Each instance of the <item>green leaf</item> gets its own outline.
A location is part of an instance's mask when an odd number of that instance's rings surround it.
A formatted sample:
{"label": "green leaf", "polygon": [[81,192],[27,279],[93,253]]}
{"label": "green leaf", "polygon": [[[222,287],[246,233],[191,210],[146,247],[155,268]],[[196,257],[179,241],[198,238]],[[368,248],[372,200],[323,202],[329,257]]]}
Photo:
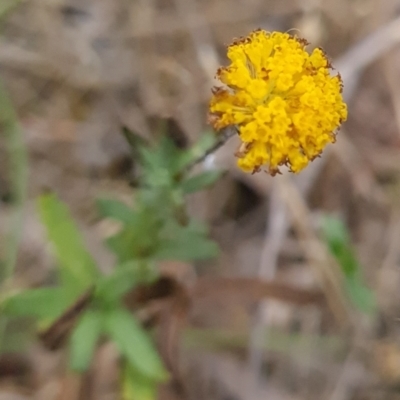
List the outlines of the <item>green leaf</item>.
{"label": "green leaf", "polygon": [[349,234],[343,222],[338,218],[328,215],[324,215],[322,218],[322,229],[325,236],[329,243],[349,243],[350,239]]}
{"label": "green leaf", "polygon": [[135,318],[127,311],[121,308],[118,308],[111,311],[107,316],[105,322],[105,328],[107,332],[119,349],[122,355],[142,374],[148,378],[163,381],[168,378],[168,374],[164,367],[154,346],[149,336],[137,322]]}
{"label": "green leaf", "polygon": [[81,317],[70,338],[70,368],[75,371],[80,372],[86,371],[89,367],[99,339],[102,332],[103,317],[100,311],[91,309],[88,309]]}
{"label": "green leaf", "polygon": [[203,189],[215,183],[222,175],[222,171],[212,170],[214,171],[207,171],[194,176],[182,182],[181,187],[184,193],[187,194],[195,192]]}
{"label": "green leaf", "polygon": [[171,241],[166,240],[162,242],[155,255],[154,254],[155,259],[162,260],[171,260],[190,261],[214,258],[218,255],[218,246],[212,241],[202,237],[198,237],[190,236],[192,237],[179,238],[179,241],[169,240]]}
{"label": "green leaf", "polygon": [[177,160],[183,151],[183,150],[178,148],[175,144],[172,138],[171,138],[165,134],[163,134],[160,139],[155,151],[158,156],[159,166],[168,169],[171,173],[172,176],[177,172],[176,168],[177,164]]}
{"label": "green leaf", "polygon": [[150,284],[156,279],[157,275],[154,268],[153,270],[146,261],[130,261],[118,266],[117,266],[109,276],[102,277],[97,286],[96,293],[96,297],[107,302],[114,302],[120,299],[125,294],[139,284]]}
{"label": "green leaf", "polygon": [[206,237],[203,228],[193,223],[191,225],[183,227],[175,224],[173,229],[170,229],[171,233],[169,238],[162,239],[154,255],[155,259],[162,260],[175,260],[188,261],[215,258],[218,254],[218,247],[216,243]]}
{"label": "green leaf", "polygon": [[100,213],[104,217],[111,218],[123,223],[127,223],[134,222],[135,216],[134,211],[130,207],[123,203],[119,201],[111,199],[97,199],[96,204]]}
{"label": "green leaf", "polygon": [[359,266],[355,255],[350,246],[350,238],[345,226],[340,219],[329,216],[325,216],[322,220],[322,228],[323,234],[331,252],[338,261],[343,271],[346,276],[351,276],[359,270]]}
{"label": "green leaf", "polygon": [[30,316],[47,319],[53,319],[57,317],[68,307],[70,300],[63,289],[59,288],[41,288],[28,290],[9,296],[1,301],[0,306],[5,314],[16,316]]}
{"label": "green leaf", "polygon": [[342,221],[336,218],[328,216],[324,216],[322,220],[322,228],[323,236],[331,253],[337,261],[344,275],[346,291],[352,303],[361,311],[367,313],[373,313],[376,309],[376,301],[373,292],[364,284],[362,276],[362,271],[357,259],[356,255],[351,245],[350,236],[345,226]]}
{"label": "green leaf", "polygon": [[119,232],[111,237],[107,238],[106,243],[110,249],[117,257],[119,263],[122,263],[128,261],[133,258],[135,258],[135,252],[132,243],[134,243],[135,237],[134,233],[128,229],[124,229]]}
{"label": "green leaf", "polygon": [[185,150],[177,147],[171,138],[167,136],[162,136],[157,144],[151,147],[148,146],[140,148],[141,159],[144,167],[142,185],[155,188],[168,187],[172,188],[181,180],[187,167],[196,159],[204,155],[212,146],[216,141],[215,135],[206,135],[189,150]]}
{"label": "green leaf", "polygon": [[375,297],[373,291],[364,285],[360,277],[347,277],[345,281],[346,285],[346,290],[353,304],[361,311],[368,314],[372,314],[377,310],[377,306]]}
{"label": "green leaf", "polygon": [[162,185],[167,185],[173,183],[173,177],[177,171],[176,170],[177,160],[183,151],[176,147],[172,139],[165,135],[163,135],[157,143],[150,147],[141,147],[140,150],[141,158],[144,168],[146,184],[153,186]]}
{"label": "green leaf", "polygon": [[356,256],[351,246],[349,235],[343,222],[336,218],[328,216],[324,216],[322,220],[322,227],[323,235],[331,253],[337,260],[343,272],[346,277],[353,277],[359,273],[360,269]]}
{"label": "green leaf", "polygon": [[138,149],[142,147],[146,147],[150,145],[149,144],[142,136],[126,127],[123,127],[122,132],[124,136],[131,148],[133,155],[136,156],[138,155]]}
{"label": "green leaf", "polygon": [[63,284],[71,294],[78,295],[82,293],[86,288],[93,284],[96,279],[100,274],[95,262],[92,257],[85,248],[83,239],[70,214],[66,206],[61,202],[57,198],[54,194],[44,194],[38,198],[38,206],[41,219],[47,229],[48,238],[52,242],[59,265],[60,276]]}
{"label": "green leaf", "polygon": [[122,380],[123,381],[122,396],[123,400],[155,400],[157,397],[157,381],[149,378],[139,373],[133,366],[128,363],[125,363]]}
{"label": "green leaf", "polygon": [[119,263],[123,263],[132,259],[139,258],[146,258],[152,254],[154,248],[157,247],[159,231],[162,225],[162,221],[152,207],[144,207],[138,210],[134,222],[125,225],[123,229],[115,235],[107,239],[107,244],[113,252],[117,255]]}

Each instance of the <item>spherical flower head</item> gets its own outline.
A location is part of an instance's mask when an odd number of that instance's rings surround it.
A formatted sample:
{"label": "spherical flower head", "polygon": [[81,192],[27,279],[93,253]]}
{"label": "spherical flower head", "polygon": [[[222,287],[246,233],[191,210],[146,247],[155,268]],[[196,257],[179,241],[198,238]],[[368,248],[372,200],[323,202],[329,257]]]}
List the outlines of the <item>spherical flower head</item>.
{"label": "spherical flower head", "polygon": [[247,37],[234,41],[228,48],[227,55],[230,61],[229,66],[218,68],[217,77],[225,86],[213,88],[213,94],[210,104],[210,121],[217,131],[232,125],[237,127],[242,144],[237,154],[239,167],[248,172],[257,172],[264,166],[271,175],[279,173],[279,167],[285,165],[293,172],[297,173],[307,166],[309,162],[319,156],[327,144],[335,142],[336,131],[347,116],[347,108],[342,97],[342,82],[339,74],[331,75],[332,68],[324,52],[318,48],[309,53],[304,49],[308,43],[304,40],[285,33],[256,30]]}

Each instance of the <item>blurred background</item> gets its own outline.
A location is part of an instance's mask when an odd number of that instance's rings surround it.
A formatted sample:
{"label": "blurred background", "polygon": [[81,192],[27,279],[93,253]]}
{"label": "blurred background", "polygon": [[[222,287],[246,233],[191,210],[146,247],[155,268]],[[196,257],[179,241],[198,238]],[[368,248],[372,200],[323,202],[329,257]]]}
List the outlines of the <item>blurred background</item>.
{"label": "blurred background", "polygon": [[[328,147],[322,156],[299,175],[244,174],[237,168],[234,153],[239,143],[235,137],[205,161],[203,168],[219,168],[227,172],[213,188],[189,198],[190,212],[210,225],[212,236],[222,248],[217,261],[191,265],[176,262],[162,266],[188,286],[204,275],[212,280],[204,291],[198,290],[179,359],[184,394],[170,386],[160,390],[160,399],[283,400],[335,400],[400,399],[400,0],[0,0],[0,77],[13,106],[2,100],[0,106],[19,124],[28,153],[29,170],[27,198],[23,205],[23,228],[13,281],[22,288],[43,285],[54,266],[33,201],[45,187],[55,191],[69,206],[87,241],[90,250],[105,272],[113,260],[101,243],[112,227],[96,219],[93,205],[96,197],[106,192],[125,200],[132,194],[129,182],[135,174],[135,165],[120,129],[125,126],[146,138],[156,135],[157,120],[168,118],[169,134],[193,142],[207,130],[207,107],[217,67],[226,63],[225,45],[257,28],[292,32],[325,49],[344,81],[349,117],[338,135],[337,143]],[[0,400],[60,399],[59,388],[65,383],[63,355],[43,348],[24,325],[9,326],[0,360]],[[2,132],[0,139],[0,256],[4,256],[13,213],[10,185],[18,167]],[[105,347],[98,360],[86,399],[117,399],[109,378],[114,375],[113,353]],[[303,294],[321,292],[321,299],[310,304],[290,291],[294,288],[303,289]],[[243,279],[231,287],[212,286],[214,276]],[[269,281],[275,296],[257,286],[265,280]]]}

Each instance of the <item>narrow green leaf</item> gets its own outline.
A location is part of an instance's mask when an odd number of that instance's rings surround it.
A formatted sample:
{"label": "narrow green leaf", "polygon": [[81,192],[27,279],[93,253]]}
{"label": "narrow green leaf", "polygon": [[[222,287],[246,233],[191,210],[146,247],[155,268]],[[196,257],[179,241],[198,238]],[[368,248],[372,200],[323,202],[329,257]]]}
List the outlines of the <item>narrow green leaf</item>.
{"label": "narrow green leaf", "polygon": [[176,159],[183,150],[178,149],[171,138],[166,135],[162,135],[157,143],[150,147],[141,147],[140,150],[141,155],[144,166],[147,169],[163,169],[168,171],[171,175],[175,172],[174,168],[176,163]]}
{"label": "narrow green leaf", "polygon": [[149,143],[142,136],[126,127],[122,127],[122,132],[124,136],[131,148],[133,155],[137,156],[138,154],[138,149],[141,147],[145,147],[149,146]]}
{"label": "narrow green leaf", "polygon": [[346,283],[346,290],[353,304],[361,311],[368,314],[371,314],[375,312],[377,306],[375,297],[373,291],[364,285],[360,277],[347,277],[345,281]]}
{"label": "narrow green leaf", "polygon": [[157,260],[174,260],[187,261],[202,260],[214,258],[218,255],[218,246],[210,240],[200,237],[189,237],[180,241],[166,240],[161,243],[154,256]]}
{"label": "narrow green leaf", "polygon": [[161,137],[157,146],[158,157],[160,164],[160,166],[165,168],[169,170],[173,175],[176,171],[175,169],[176,165],[176,161],[179,156],[183,150],[179,149],[175,144],[172,138],[171,138],[165,134],[161,136]]}
{"label": "narrow green leaf", "polygon": [[97,286],[96,294],[96,298],[103,300],[107,302],[114,302],[118,300],[125,294],[130,290],[134,288],[138,283],[139,279],[136,262],[132,261],[123,267],[119,268],[115,268],[111,275],[103,277],[99,282]]}
{"label": "narrow green leaf", "polygon": [[215,258],[218,254],[218,247],[216,243],[206,237],[203,229],[195,224],[193,222],[190,226],[183,227],[176,225],[169,237],[160,241],[160,243],[154,254],[154,258],[160,260],[175,260],[188,261]]}
{"label": "narrow green leaf", "polygon": [[0,307],[5,314],[16,316],[30,316],[47,319],[52,319],[57,317],[69,306],[69,300],[64,290],[60,288],[41,288],[28,290],[12,295],[2,300],[0,304]]}
{"label": "narrow green leaf", "polygon": [[324,215],[322,219],[322,227],[323,233],[329,243],[349,243],[350,239],[348,232],[343,222],[338,218],[328,215]]}
{"label": "narrow green leaf", "polygon": [[125,294],[139,284],[148,284],[154,281],[157,276],[154,269],[152,269],[145,261],[130,261],[118,266],[117,266],[109,276],[102,277],[97,286],[96,293],[97,298],[106,300],[108,302],[114,302],[119,299]]}
{"label": "narrow green leaf", "polygon": [[157,381],[150,379],[143,375],[138,372],[137,369],[128,363],[125,363],[122,380],[123,381],[122,396],[123,400],[155,400],[157,397]]}
{"label": "narrow green leaf", "polygon": [[102,331],[102,314],[99,310],[88,309],[81,317],[70,338],[70,368],[75,371],[80,372],[86,371],[90,365],[95,350]]}
{"label": "narrow green leaf", "polygon": [[158,235],[162,222],[153,208],[149,207],[143,207],[138,211],[134,222],[125,225],[125,227],[119,232],[113,236],[107,239],[107,244],[113,252],[117,255],[119,264],[137,258],[145,258],[149,256],[157,245]]}
{"label": "narrow green leaf", "polygon": [[359,264],[355,253],[351,245],[350,236],[344,224],[340,219],[328,216],[324,216],[322,220],[322,226],[323,236],[331,253],[336,259],[343,273],[345,280],[345,288],[349,298],[354,305],[361,311],[367,313],[373,313],[376,309],[376,301],[373,292],[363,282],[361,266]]}
{"label": "narrow green leaf", "polygon": [[137,322],[135,318],[128,311],[118,308],[110,312],[107,316],[105,322],[105,329],[118,347],[120,351],[135,368],[142,374],[149,378],[154,379],[159,381],[163,381],[167,379],[168,375],[149,336]]}
{"label": "narrow green leaf", "polygon": [[195,192],[203,189],[215,183],[222,175],[222,171],[213,170],[211,171],[206,171],[190,178],[182,182],[181,187],[184,193],[187,194]]}
{"label": "narrow green leaf", "polygon": [[47,229],[48,237],[53,245],[60,269],[60,275],[63,283],[70,293],[77,295],[81,293],[88,287],[93,284],[96,278],[100,275],[94,260],[85,248],[83,239],[70,214],[66,206],[61,202],[57,198],[54,194],[44,194],[38,198],[38,206],[41,219]]}
{"label": "narrow green leaf", "polygon": [[112,199],[99,199],[95,202],[100,213],[104,217],[111,218],[124,223],[129,223],[134,221],[134,211],[130,207],[123,203],[119,201]]}
{"label": "narrow green leaf", "polygon": [[149,187],[154,188],[169,187],[173,185],[174,181],[174,172],[172,160],[173,160],[173,156],[168,152],[166,148],[164,150],[162,146],[168,147],[172,149],[170,153],[176,153],[176,150],[168,140],[163,140],[162,142],[152,147],[140,149],[141,159],[143,165],[142,184]]}
{"label": "narrow green leaf", "polygon": [[323,234],[331,252],[338,261],[343,271],[346,276],[351,276],[359,270],[357,259],[350,245],[350,237],[343,222],[340,219],[328,216],[324,216],[322,220],[322,226]]}
{"label": "narrow green leaf", "polygon": [[110,249],[117,257],[118,262],[121,263],[125,262],[135,257],[134,250],[132,243],[134,243],[135,238],[133,233],[128,229],[124,229],[116,234],[106,239],[106,244]]}

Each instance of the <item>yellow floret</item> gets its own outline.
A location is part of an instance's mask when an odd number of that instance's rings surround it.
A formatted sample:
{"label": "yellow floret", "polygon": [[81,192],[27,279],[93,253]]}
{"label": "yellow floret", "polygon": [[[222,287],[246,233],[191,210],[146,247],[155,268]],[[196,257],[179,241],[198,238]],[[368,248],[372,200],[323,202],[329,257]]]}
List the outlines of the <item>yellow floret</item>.
{"label": "yellow floret", "polygon": [[347,108],[342,98],[342,83],[339,75],[331,76],[330,72],[331,66],[324,52],[320,49],[314,49],[310,55],[305,49],[306,41],[285,33],[256,30],[247,37],[235,41],[228,48],[228,57],[231,62],[227,67],[221,67],[217,73],[217,77],[226,87],[215,88],[210,104],[211,120],[215,130],[220,130],[230,125],[236,125],[245,150],[238,153],[238,166],[247,172],[255,172],[266,166],[271,175],[279,172],[279,166],[287,165],[292,172],[299,172],[311,161],[319,155],[327,144],[335,142],[335,131],[347,117]]}

